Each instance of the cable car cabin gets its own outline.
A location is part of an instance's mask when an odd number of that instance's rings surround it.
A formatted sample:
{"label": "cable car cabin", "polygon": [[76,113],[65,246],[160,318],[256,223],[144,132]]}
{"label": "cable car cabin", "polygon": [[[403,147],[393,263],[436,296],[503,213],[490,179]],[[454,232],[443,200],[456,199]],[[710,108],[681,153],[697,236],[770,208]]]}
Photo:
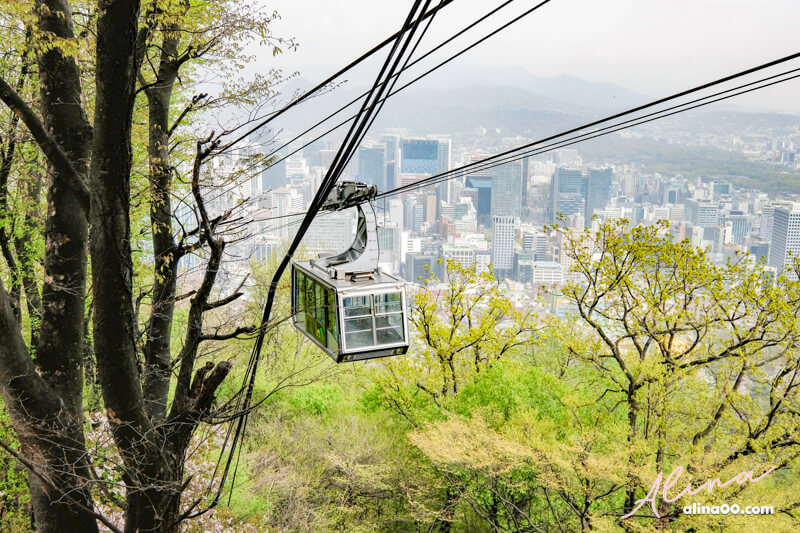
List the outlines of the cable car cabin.
{"label": "cable car cabin", "polygon": [[[357,208],[358,219],[355,238],[349,249],[341,253],[323,256],[314,260],[292,263],[292,313],[294,325],[334,359],[337,363],[406,354],[409,346],[406,315],[405,282],[378,269],[378,256],[377,225],[372,201],[377,193],[377,187],[358,182],[345,181],[339,184],[322,206],[322,210],[339,210],[351,207]],[[371,216],[366,217],[363,205],[369,209]]]}
{"label": "cable car cabin", "polygon": [[331,279],[308,262],[293,263],[292,276],[292,309],[294,325],[334,359],[337,363],[406,354],[409,346],[406,320],[405,291],[403,282],[388,274],[378,273],[370,280],[359,281]]}

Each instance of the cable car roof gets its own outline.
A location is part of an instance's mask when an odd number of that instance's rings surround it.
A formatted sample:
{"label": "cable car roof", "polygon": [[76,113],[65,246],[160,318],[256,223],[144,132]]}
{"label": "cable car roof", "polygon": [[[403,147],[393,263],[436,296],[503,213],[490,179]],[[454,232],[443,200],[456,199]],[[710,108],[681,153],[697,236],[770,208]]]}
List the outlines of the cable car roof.
{"label": "cable car roof", "polygon": [[344,294],[351,290],[366,288],[373,290],[378,290],[382,288],[395,288],[399,289],[404,287],[404,281],[390,274],[380,271],[374,272],[371,279],[367,278],[355,279],[348,278],[342,279],[335,279],[329,276],[326,271],[314,266],[311,261],[295,261],[293,265],[318,281],[334,289],[339,293]]}

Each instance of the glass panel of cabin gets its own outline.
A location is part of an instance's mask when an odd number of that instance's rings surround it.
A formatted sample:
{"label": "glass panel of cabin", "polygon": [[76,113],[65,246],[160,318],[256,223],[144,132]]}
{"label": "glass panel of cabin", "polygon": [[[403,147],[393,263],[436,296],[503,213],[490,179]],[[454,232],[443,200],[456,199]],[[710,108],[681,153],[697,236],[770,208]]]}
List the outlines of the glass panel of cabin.
{"label": "glass panel of cabin", "polygon": [[399,343],[404,341],[402,297],[400,292],[375,295],[375,310],[376,344],[381,345]]}
{"label": "glass panel of cabin", "polygon": [[316,281],[314,284],[314,307],[310,311],[314,314],[313,324],[314,328],[311,332],[315,339],[323,345],[327,345],[326,340],[326,333],[325,320],[326,316],[325,303],[325,287]]}
{"label": "glass panel of cabin", "polygon": [[366,295],[364,296],[359,296],[347,297],[343,299],[344,315],[346,317],[368,316],[371,315],[371,295]]}
{"label": "glass panel of cabin", "polygon": [[352,350],[374,346],[375,342],[374,335],[374,326],[372,314],[372,304],[370,295],[360,296],[347,297],[343,299],[344,317],[344,326],[346,346],[347,350]]}
{"label": "glass panel of cabin", "polygon": [[402,312],[402,300],[401,293],[397,292],[398,293],[391,293],[375,295],[375,314],[381,314],[398,312]]}
{"label": "glass panel of cabin", "polygon": [[339,334],[337,316],[337,309],[335,297],[333,290],[329,288],[326,288],[325,297],[326,298],[325,305],[327,337],[327,347],[331,350],[337,352],[339,351]]}
{"label": "glass panel of cabin", "polygon": [[293,310],[295,314],[295,322],[303,329],[305,329],[304,297],[305,276],[300,270],[295,269],[294,272],[295,278],[293,298]]}

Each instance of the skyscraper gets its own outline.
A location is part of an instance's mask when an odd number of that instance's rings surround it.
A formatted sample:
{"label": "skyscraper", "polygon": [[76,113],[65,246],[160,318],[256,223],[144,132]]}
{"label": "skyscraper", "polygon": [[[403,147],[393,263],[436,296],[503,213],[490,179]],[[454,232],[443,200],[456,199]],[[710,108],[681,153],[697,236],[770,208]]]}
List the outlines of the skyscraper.
{"label": "skyscraper", "polygon": [[[465,196],[470,196],[472,192],[467,193],[466,189],[474,189],[477,193],[477,197],[473,201],[479,223],[489,226],[491,223],[491,211],[492,177],[491,170],[483,169],[469,171],[465,178]],[[471,163],[475,163],[483,160],[490,156],[486,154],[473,154],[471,157]]]}
{"label": "skyscraper", "polygon": [[519,223],[519,219],[514,216],[497,215],[492,217],[492,264],[495,276],[499,279],[513,275],[515,236],[516,228]]}
{"label": "skyscraper", "polygon": [[417,174],[424,174],[433,175],[437,173],[439,168],[439,141],[426,139],[404,139],[400,144],[400,156],[401,160],[400,173]]}
{"label": "skyscraper", "polygon": [[303,150],[303,154],[309,167],[316,166],[322,166],[320,154],[321,151],[326,149],[326,142],[322,139],[317,139],[308,144]]}
{"label": "skyscraper", "polygon": [[685,219],[696,227],[709,228],[717,227],[719,220],[719,204],[714,202],[689,198],[685,202]]}
{"label": "skyscraper", "polygon": [[[277,189],[287,184],[286,158],[286,150],[282,149],[273,155],[271,164],[262,171],[262,187],[261,192]],[[280,141],[276,141],[276,144],[264,146],[264,150],[266,154],[272,153],[277,146],[279,146]]]}
{"label": "skyscraper", "polygon": [[[438,138],[438,163],[437,174],[441,174],[450,170],[451,141],[450,138]],[[437,208],[436,213],[437,218],[441,215],[440,208],[442,202],[451,202],[450,193],[449,179],[436,185]]]}
{"label": "skyscraper", "polygon": [[790,207],[776,207],[774,211],[772,234],[769,256],[769,264],[779,273],[783,271],[786,266],[792,265],[794,258],[800,255],[800,203],[792,203]]}
{"label": "skyscraper", "polygon": [[580,170],[576,169],[557,168],[551,180],[548,220],[552,223],[557,222],[558,212],[567,217],[577,214],[585,210],[585,202],[587,194],[587,179]]}
{"label": "skyscraper", "polygon": [[612,168],[606,168],[604,169],[590,169],[588,175],[585,214],[585,223],[586,227],[590,227],[593,214],[598,211],[605,209],[611,201],[612,191]]}
{"label": "skyscraper", "polygon": [[358,151],[358,176],[359,180],[369,184],[375,184],[381,192],[387,190],[385,156],[385,149],[382,145],[375,147],[360,147]]}
{"label": "skyscraper", "polygon": [[731,211],[724,215],[720,216],[720,224],[722,225],[730,223],[731,229],[730,241],[736,244],[743,245],[750,230],[750,225],[748,216],[741,211]]}
{"label": "skyscraper", "polygon": [[381,142],[385,145],[386,151],[386,162],[394,162],[398,161],[399,157],[400,143],[400,139],[398,135],[394,134],[383,134],[381,137]]}
{"label": "skyscraper", "polygon": [[496,216],[509,215],[519,217],[521,216],[522,203],[522,164],[520,160],[493,167],[491,182],[491,215]]}

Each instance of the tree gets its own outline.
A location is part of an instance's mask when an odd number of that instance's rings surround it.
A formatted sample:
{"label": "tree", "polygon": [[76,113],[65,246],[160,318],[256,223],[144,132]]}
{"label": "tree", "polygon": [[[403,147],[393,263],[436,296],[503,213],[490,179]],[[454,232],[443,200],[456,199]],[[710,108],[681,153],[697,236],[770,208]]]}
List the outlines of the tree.
{"label": "tree", "polygon": [[414,415],[405,408],[417,393],[423,393],[438,407],[449,397],[456,395],[465,384],[516,348],[526,343],[534,326],[531,314],[518,312],[502,293],[496,280],[489,271],[479,273],[471,266],[464,266],[456,260],[448,260],[446,266],[448,285],[443,291],[435,288],[436,279],[431,276],[426,282],[425,290],[420,290],[415,294],[409,321],[419,334],[421,342],[415,358],[400,358],[389,361],[385,366],[387,371],[385,385],[388,400],[399,413],[415,424]]}
{"label": "tree", "polygon": [[[741,471],[765,472],[771,465],[790,474],[796,469],[800,427],[796,422],[798,362],[797,358],[800,291],[796,268],[776,277],[746,254],[723,266],[714,265],[703,250],[696,249],[687,241],[675,242],[666,232],[666,224],[628,229],[626,221],[602,224],[597,233],[576,233],[557,227],[579,280],[563,288],[584,328],[566,332],[559,337],[574,360],[593,369],[606,385],[601,397],[611,397],[626,414],[627,488],[620,516],[631,512],[643,489],[649,489],[657,471],[670,472],[677,464],[688,470],[694,479],[728,478]],[[787,513],[798,506],[797,498],[776,490],[775,498]],[[673,522],[680,516],[679,505],[661,502],[660,514]],[[757,494],[757,486],[737,487],[736,494]]]}
{"label": "tree", "polygon": [[[217,388],[231,369],[229,362],[209,363],[195,371],[200,342],[227,339],[254,330],[247,326],[227,332],[208,332],[203,329],[203,315],[240,297],[240,291],[213,300],[213,289],[225,245],[218,220],[208,216],[201,191],[201,166],[220,143],[219,137],[196,142],[189,181],[199,225],[176,236],[171,227],[170,193],[175,167],[171,162],[170,137],[199,103],[218,106],[223,101],[194,97],[183,111],[174,111],[172,93],[181,68],[193,60],[240,55],[242,43],[254,34],[277,45],[267,30],[271,16],[253,15],[232,2],[208,4],[128,0],[102,0],[96,5],[72,5],[62,0],[44,0],[33,5],[15,2],[7,15],[11,27],[30,35],[31,54],[22,53],[16,87],[0,76],[0,99],[13,113],[12,126],[23,123],[47,160],[47,204],[40,312],[30,266],[4,253],[12,277],[10,293],[0,284],[0,332],[6,340],[0,348],[0,391],[21,445],[22,455],[7,447],[27,466],[36,526],[41,531],[97,531],[97,520],[117,531],[116,526],[94,512],[93,481],[83,430],[83,383],[87,265],[91,258],[91,332],[104,404],[123,465],[126,531],[173,531],[188,514],[181,509],[184,453],[196,426],[209,417]],[[155,255],[151,311],[141,343],[134,288],[135,273],[131,243],[134,148],[132,140],[137,93],[148,100],[151,217]],[[185,341],[175,361],[169,343],[175,292],[175,269],[180,255],[204,247],[211,251],[202,280],[192,297]],[[32,327],[30,344],[22,336],[20,303],[24,286],[30,315],[39,314],[39,331]],[[23,90],[27,57],[35,57],[40,92],[37,100]],[[267,89],[228,91],[228,98],[258,100]],[[37,184],[33,175],[17,187],[35,197]],[[12,135],[4,146],[4,170],[14,156]],[[174,363],[178,373],[169,411],[167,403]],[[94,47],[88,66],[83,51]],[[4,252],[10,239],[4,234]],[[84,94],[86,82],[94,87]]]}
{"label": "tree", "polygon": [[[468,512],[458,518],[453,509],[469,509],[483,527],[493,531],[616,531],[714,529],[790,530],[797,527],[799,499],[792,487],[798,478],[798,436],[797,351],[800,290],[797,267],[777,277],[746,255],[722,267],[712,263],[704,251],[671,239],[664,225],[631,228],[624,221],[602,225],[597,233],[557,227],[575,279],[561,290],[571,309],[566,319],[550,318],[523,346],[459,381],[457,392],[437,396],[438,404],[415,384],[429,374],[449,376],[448,365],[418,364],[425,355],[389,362],[379,381],[385,404],[415,422],[408,438],[426,457],[453,496],[428,497],[420,504],[439,511],[439,519],[452,521],[454,529],[470,521]],[[741,516],[683,516],[681,509],[691,503],[714,504],[774,505],[776,516],[749,519]],[[695,488],[716,477],[725,482],[744,472],[770,473],[757,483],[729,484],[669,503],[662,495],[677,496],[690,480]],[[664,490],[665,479],[679,466],[684,472],[678,483]],[[664,473],[655,498],[647,497],[660,472]],[[420,340],[428,335],[418,315],[416,322]],[[425,315],[446,322],[449,314],[429,312]]]}
{"label": "tree", "polygon": [[[448,260],[446,267],[448,286],[442,290],[435,290],[436,279],[431,275],[426,282],[426,288],[415,294],[409,321],[417,333],[419,342],[414,345],[412,355],[389,360],[380,366],[375,378],[384,404],[404,418],[415,428],[420,428],[432,419],[438,419],[451,408],[463,389],[528,342],[536,325],[531,315],[517,311],[503,294],[497,281],[489,271],[478,273],[473,266],[465,266],[454,260]],[[440,508],[434,515],[440,531],[449,531],[465,487],[462,479],[448,475],[447,468],[437,470],[443,481],[440,492],[442,501],[433,503]]]}

